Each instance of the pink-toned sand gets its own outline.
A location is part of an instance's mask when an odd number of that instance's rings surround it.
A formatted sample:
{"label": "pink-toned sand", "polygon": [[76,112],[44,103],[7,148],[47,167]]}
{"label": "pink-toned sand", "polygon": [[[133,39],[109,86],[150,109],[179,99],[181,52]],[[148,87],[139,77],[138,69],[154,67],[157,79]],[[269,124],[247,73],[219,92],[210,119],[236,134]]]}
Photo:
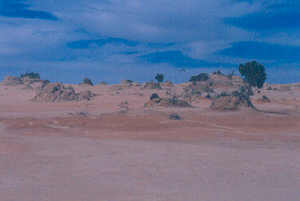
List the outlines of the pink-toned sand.
{"label": "pink-toned sand", "polygon": [[[265,112],[246,110],[234,112],[216,112],[209,109],[210,101],[203,99],[193,104],[194,108],[143,108],[151,93],[156,92],[163,96],[165,90],[142,90],[137,87],[126,88],[119,90],[117,86],[98,86],[92,87],[74,86],[77,91],[89,89],[98,95],[91,101],[64,103],[37,103],[30,101],[35,92],[22,86],[14,87],[0,86],[0,201],[242,201],[295,201],[300,199],[300,110],[298,109],[300,101],[300,88],[295,87],[290,91],[262,91],[271,99],[271,103],[260,103],[256,100],[260,95],[256,94],[253,98],[254,105]],[[175,111],[184,118],[179,121],[169,120],[167,115]],[[124,111],[119,105],[124,101],[128,102],[128,112]]]}

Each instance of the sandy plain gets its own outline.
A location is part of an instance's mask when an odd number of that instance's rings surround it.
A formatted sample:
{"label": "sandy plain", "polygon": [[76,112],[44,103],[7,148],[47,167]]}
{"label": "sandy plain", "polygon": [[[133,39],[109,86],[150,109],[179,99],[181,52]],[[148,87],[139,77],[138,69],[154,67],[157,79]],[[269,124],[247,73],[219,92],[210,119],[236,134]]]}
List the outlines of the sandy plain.
{"label": "sandy plain", "polygon": [[[74,85],[76,91],[89,89],[98,95],[90,101],[54,103],[38,103],[31,101],[36,92],[23,86],[0,86],[0,201],[242,201],[296,201],[300,199],[300,87],[292,84],[290,90],[264,91],[253,96],[252,101],[259,111],[244,109],[237,111],[218,112],[209,109],[210,100],[202,99],[192,104],[194,108],[145,108],[144,104],[152,93],[164,94],[165,90],[142,90],[138,87],[121,88],[116,85],[97,85],[93,87]],[[271,99],[271,103],[261,103],[256,99],[263,93]],[[179,121],[170,120],[167,115],[175,111],[183,118]],[[129,102],[125,110],[119,104],[125,101]]]}

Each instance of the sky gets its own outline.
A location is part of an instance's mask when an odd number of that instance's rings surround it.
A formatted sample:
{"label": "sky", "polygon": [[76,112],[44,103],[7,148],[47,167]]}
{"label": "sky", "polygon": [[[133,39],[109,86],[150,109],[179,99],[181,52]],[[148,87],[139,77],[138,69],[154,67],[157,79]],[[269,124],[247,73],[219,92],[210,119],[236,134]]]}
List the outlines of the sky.
{"label": "sky", "polygon": [[190,76],[202,72],[210,72],[218,70],[228,73],[234,71],[237,75],[239,64],[255,60],[265,65],[267,71],[268,83],[281,83],[300,82],[300,1],[294,0],[153,0],[38,0],[0,0],[0,78],[9,75],[18,75],[25,72],[39,72],[44,79],[55,81],[74,83],[80,82],[84,77],[89,77],[95,82],[105,81],[111,83],[117,83],[127,78],[136,81],[151,81],[156,73],[163,73],[167,79],[177,83],[187,81]]}

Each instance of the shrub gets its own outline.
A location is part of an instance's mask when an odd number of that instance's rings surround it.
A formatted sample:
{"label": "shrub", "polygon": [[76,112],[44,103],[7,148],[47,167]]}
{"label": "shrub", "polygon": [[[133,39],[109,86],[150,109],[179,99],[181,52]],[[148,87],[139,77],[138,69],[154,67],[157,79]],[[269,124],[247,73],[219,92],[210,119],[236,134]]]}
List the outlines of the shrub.
{"label": "shrub", "polygon": [[254,94],[251,87],[243,86],[241,86],[239,90],[241,93],[246,94],[249,96],[253,96]]}
{"label": "shrub", "polygon": [[167,104],[168,106],[183,107],[191,107],[191,105],[187,102],[183,100],[179,100],[176,96],[171,97],[173,98],[168,98],[167,100]]}
{"label": "shrub", "polygon": [[168,118],[171,120],[181,120],[182,118],[176,113],[171,113]]}
{"label": "shrub", "polygon": [[27,77],[31,79],[40,79],[40,74],[38,73],[31,72],[27,72],[23,74],[22,73],[20,77],[23,78]]}
{"label": "shrub", "polygon": [[202,81],[207,81],[209,79],[209,75],[206,73],[201,73],[195,76],[192,76],[189,81],[193,82]]}
{"label": "shrub", "polygon": [[154,93],[150,96],[150,100],[159,99],[160,99],[159,95],[155,93]]}
{"label": "shrub", "polygon": [[222,75],[224,74],[220,71],[222,70],[218,70],[212,73],[215,75]]}
{"label": "shrub", "polygon": [[87,84],[88,85],[93,86],[93,85],[92,81],[88,78],[84,78],[83,80],[83,84]]}
{"label": "shrub", "polygon": [[272,101],[266,96],[264,94],[262,97],[262,101],[265,102],[269,103],[270,102]]}
{"label": "shrub", "polygon": [[266,79],[265,67],[261,64],[255,61],[253,61],[245,64],[241,64],[239,67],[239,71],[242,76],[247,83],[249,83],[250,86],[255,87],[262,88],[263,85]]}
{"label": "shrub", "polygon": [[155,77],[156,80],[158,80],[156,81],[160,83],[163,82],[164,78],[164,75],[162,74],[157,74]]}
{"label": "shrub", "polygon": [[217,97],[222,97],[229,96],[229,94],[227,92],[223,91],[219,94],[220,95]]}
{"label": "shrub", "polygon": [[51,82],[48,80],[43,80],[42,83],[41,89],[42,89]]}

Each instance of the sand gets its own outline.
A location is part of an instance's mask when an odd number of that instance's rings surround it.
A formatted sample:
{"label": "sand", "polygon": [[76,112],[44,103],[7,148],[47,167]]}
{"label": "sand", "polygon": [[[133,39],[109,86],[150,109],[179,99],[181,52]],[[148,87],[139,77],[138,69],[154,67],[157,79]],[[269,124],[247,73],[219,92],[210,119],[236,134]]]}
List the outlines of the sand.
{"label": "sand", "polygon": [[[90,90],[97,95],[92,101],[53,103],[37,103],[31,101],[36,92],[21,86],[0,86],[0,201],[7,201],[176,201],[263,201],[270,200],[275,201],[298,200],[300,196],[300,112],[299,107],[300,89],[296,85],[289,91],[264,91],[252,97],[252,101],[259,111],[246,109],[228,112],[217,112],[209,109],[210,100],[202,99],[192,104],[194,108],[144,108],[144,104],[154,91],[163,97],[165,90],[150,90],[137,87],[125,87],[120,90],[118,86],[97,86],[93,87],[74,85],[76,91]],[[168,114],[177,112],[183,119],[179,121],[168,119]],[[257,99],[263,94],[268,96],[272,103],[260,103]],[[128,101],[128,110],[120,107],[121,102]]]}

